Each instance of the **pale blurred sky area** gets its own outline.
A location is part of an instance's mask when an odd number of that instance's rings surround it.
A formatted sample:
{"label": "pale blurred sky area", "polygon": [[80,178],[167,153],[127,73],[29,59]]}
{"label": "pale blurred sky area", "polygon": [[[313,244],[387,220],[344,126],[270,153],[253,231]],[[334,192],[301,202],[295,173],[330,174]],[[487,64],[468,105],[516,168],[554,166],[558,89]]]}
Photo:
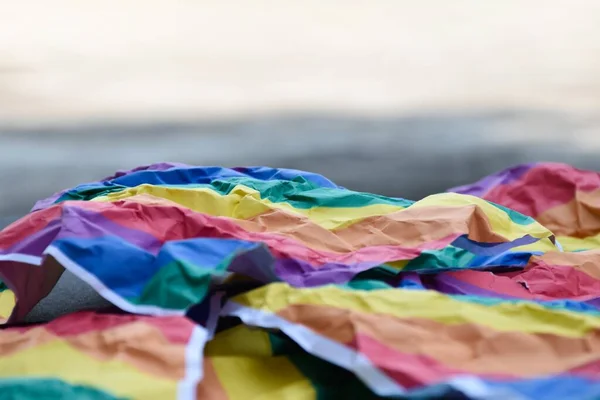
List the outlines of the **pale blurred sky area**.
{"label": "pale blurred sky area", "polygon": [[480,0],[258,1],[92,0],[18,1],[0,0],[0,217],[24,214],[35,200],[63,187],[99,178],[115,170],[165,160],[205,164],[255,164],[296,167],[321,172],[351,188],[413,198],[474,179],[514,163],[541,160],[565,161],[591,168],[600,168],[600,39],[600,2],[596,0]]}

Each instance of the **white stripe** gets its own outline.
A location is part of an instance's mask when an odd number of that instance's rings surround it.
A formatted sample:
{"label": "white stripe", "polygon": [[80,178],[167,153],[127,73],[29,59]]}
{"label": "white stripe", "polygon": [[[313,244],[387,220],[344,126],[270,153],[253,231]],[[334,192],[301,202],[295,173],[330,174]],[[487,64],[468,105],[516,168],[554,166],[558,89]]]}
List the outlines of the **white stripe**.
{"label": "white stripe", "polygon": [[208,340],[212,339],[216,330],[221,309],[221,300],[225,292],[217,292],[211,297],[208,318],[206,322],[206,328],[208,332]]}
{"label": "white stripe", "polygon": [[91,286],[100,295],[113,304],[123,310],[132,313],[159,316],[170,316],[175,315],[184,316],[187,310],[167,309],[152,305],[137,305],[130,302],[117,294],[105,285],[94,275],[74,262],[59,249],[51,245],[46,249],[44,253],[52,256],[65,268],[71,272],[76,276]]}
{"label": "white stripe", "polygon": [[40,257],[31,255],[15,253],[9,253],[11,254],[0,255],[0,261],[11,261],[28,264],[37,266],[41,265],[43,259]]}
{"label": "white stripe", "polygon": [[445,383],[464,394],[469,398],[480,400],[528,400],[530,399],[505,388],[491,388],[477,376],[459,375],[452,378]]}
{"label": "white stripe", "polygon": [[[98,278],[74,262],[59,249],[53,246],[49,246],[44,253],[52,256],[64,267],[88,284],[94,289],[103,297],[123,310],[128,312],[140,314],[147,314],[155,316],[170,316],[175,315],[184,316],[186,311],[182,310],[166,309],[155,306],[145,305],[136,305],[129,302],[104,285]],[[204,347],[208,339],[209,335],[207,329],[196,324],[193,329],[185,351],[185,376],[178,384],[178,393],[177,398],[181,400],[195,400],[196,396],[197,386],[203,376],[202,356]],[[211,300],[211,309],[213,305],[213,300],[219,306],[221,294],[221,292]],[[216,328],[216,320],[214,323]]]}
{"label": "white stripe", "polygon": [[302,325],[292,323],[274,314],[243,306],[231,301],[223,307],[222,315],[237,316],[246,324],[266,328],[278,328],[309,353],[348,370],[352,372],[366,384],[372,391],[381,396],[393,396],[405,393],[405,389],[376,367],[363,355],[346,346],[318,334]]}
{"label": "white stripe", "polygon": [[[307,352],[348,370],[352,372],[358,377],[375,393],[380,396],[396,396],[406,393],[405,389],[372,364],[365,356],[346,346],[320,335],[304,326],[292,323],[272,313],[243,306],[230,300],[223,308],[221,315],[238,316],[245,324],[267,328],[278,328],[297,343]],[[464,375],[454,377],[445,383],[471,398],[483,400],[527,400],[523,396],[510,390],[501,388],[495,389],[490,388],[480,377]]]}
{"label": "white stripe", "polygon": [[203,353],[204,347],[208,339],[208,331],[197,324],[193,330],[189,341],[186,347],[185,356],[185,376],[178,384],[177,400],[196,400],[197,396],[197,386],[203,377]]}
{"label": "white stripe", "polygon": [[555,246],[558,248],[559,252],[564,252],[563,246],[560,243],[556,238],[555,240]]}

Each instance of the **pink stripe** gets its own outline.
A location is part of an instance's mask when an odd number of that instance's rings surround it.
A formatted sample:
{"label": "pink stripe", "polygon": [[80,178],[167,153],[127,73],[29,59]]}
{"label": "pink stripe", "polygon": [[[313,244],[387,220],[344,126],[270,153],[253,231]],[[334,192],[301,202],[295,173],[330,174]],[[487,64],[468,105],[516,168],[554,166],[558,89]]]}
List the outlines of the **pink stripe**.
{"label": "pink stripe", "polygon": [[161,331],[167,340],[172,343],[179,343],[183,344],[187,343],[195,324],[189,319],[182,317],[154,317],[124,314],[104,314],[84,311],[71,314],[58,318],[45,324],[44,328],[54,334],[61,337],[72,336],[76,336],[96,331],[104,331],[121,326],[138,323],[143,323],[154,327]]}
{"label": "pink stripe", "polygon": [[46,227],[49,223],[59,217],[63,211],[59,206],[55,206],[48,209],[38,212],[31,213],[22,218],[0,231],[0,250],[7,249]]}
{"label": "pink stripe", "polygon": [[483,196],[487,200],[497,203],[534,218],[549,209],[569,202],[574,199],[577,191],[589,192],[600,188],[600,173],[580,170],[565,164],[555,163],[545,163],[536,165],[527,172],[518,180],[508,184],[496,186]]}
{"label": "pink stripe", "polygon": [[538,262],[513,278],[517,282],[521,282],[527,285],[529,292],[537,296],[550,299],[575,299],[581,301],[586,301],[600,296],[600,281],[592,277],[579,269],[568,266],[554,266],[548,265],[542,262]]}
{"label": "pink stripe", "polygon": [[600,360],[595,360],[591,362],[575,368],[571,369],[567,372],[573,375],[576,375],[591,379],[596,379],[596,380],[600,378]]}
{"label": "pink stripe", "polygon": [[600,294],[600,282],[581,271],[571,267],[551,266],[544,264],[537,264],[522,272],[511,274],[511,276],[496,275],[490,272],[480,271],[462,271],[445,273],[458,280],[485,290],[491,295],[495,293],[520,299],[544,301],[567,299],[581,301],[587,301],[598,298]]}
{"label": "pink stripe", "polygon": [[248,232],[238,225],[235,219],[223,217],[215,217],[195,212],[189,209],[175,206],[150,205],[129,201],[110,203],[75,201],[69,201],[38,212],[42,213],[55,213],[54,207],[76,207],[98,212],[105,218],[122,226],[151,235],[161,242],[197,237],[232,238],[257,242],[265,242],[275,255],[281,258],[290,258],[306,261],[316,266],[331,263],[352,264],[366,262],[375,262],[382,263],[400,260],[409,260],[417,257],[423,249],[442,249],[456,239],[460,234],[454,234],[442,239],[424,243],[415,247],[404,247],[395,245],[375,246],[368,246],[352,252],[340,253],[313,249],[300,242],[283,235],[267,232]]}
{"label": "pink stripe", "polygon": [[[357,334],[355,337],[356,343],[354,347],[358,346],[360,351],[376,366],[382,370],[393,379],[408,389],[418,388],[418,387],[440,383],[458,375],[471,374],[469,371],[464,371],[449,367],[428,356],[420,354],[410,354],[398,351],[364,334]],[[501,374],[482,374],[478,373],[477,376],[483,379],[506,380],[518,379],[521,377]]]}

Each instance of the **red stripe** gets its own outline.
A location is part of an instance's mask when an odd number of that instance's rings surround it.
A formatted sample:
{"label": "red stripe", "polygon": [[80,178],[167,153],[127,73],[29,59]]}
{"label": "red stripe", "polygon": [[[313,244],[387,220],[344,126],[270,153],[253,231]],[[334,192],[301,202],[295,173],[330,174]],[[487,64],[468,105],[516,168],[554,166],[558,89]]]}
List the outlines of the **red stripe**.
{"label": "red stripe", "polygon": [[[236,219],[205,215],[183,207],[143,204],[131,201],[122,201],[111,203],[68,201],[53,207],[76,207],[96,211],[112,222],[150,235],[162,242],[198,237],[229,238],[265,243],[277,257],[290,258],[307,261],[314,265],[329,263],[387,262],[399,260],[409,260],[417,257],[423,249],[442,249],[457,238],[460,234],[454,234],[445,238],[425,243],[415,247],[404,247],[395,245],[383,246],[368,246],[352,252],[338,253],[313,249],[298,241],[283,235],[267,232],[248,232],[236,223]],[[51,208],[39,212],[50,212]]]}
{"label": "red stripe", "polygon": [[37,232],[43,229],[51,222],[60,216],[62,212],[62,208],[55,206],[48,209],[31,213],[22,218],[0,231],[0,250],[9,248]]}
{"label": "red stripe", "polygon": [[65,337],[66,336],[75,336],[95,331],[102,331],[143,320],[144,317],[134,315],[122,314],[117,315],[107,314],[99,314],[92,312],[79,312],[70,314],[51,321],[44,325],[45,329],[51,332],[57,336]]}
{"label": "red stripe", "polygon": [[284,258],[292,258],[307,261],[314,265],[321,265],[329,262],[352,263],[375,261],[385,262],[395,260],[412,259],[418,256],[424,248],[443,248],[454,240],[456,236],[449,237],[432,243],[427,243],[415,248],[410,248],[398,246],[372,246],[363,248],[353,252],[343,253],[336,253],[313,249],[308,247],[302,243],[283,235],[266,232],[249,232],[240,227],[234,218],[208,216],[183,207],[147,205],[130,201],[113,202],[113,207],[103,210],[102,215],[116,223],[150,234],[162,242],[185,239],[192,237],[229,238],[265,243],[275,255]]}
{"label": "red stripe", "polygon": [[464,271],[448,272],[447,274],[461,281],[487,291],[493,297],[494,293],[528,300],[548,301],[560,299],[567,299],[579,301],[586,301],[597,298],[600,294],[600,281],[575,268],[566,266],[551,266],[539,261],[522,272],[513,273],[506,276],[496,275],[490,272],[476,271]]}
{"label": "red stripe", "polygon": [[600,360],[596,360],[591,362],[575,368],[571,369],[567,372],[571,374],[585,377],[591,379],[600,379]]}
{"label": "red stripe", "polygon": [[567,203],[574,199],[577,191],[589,192],[600,188],[600,174],[593,171],[585,171],[577,169],[568,165],[556,163],[545,163],[536,165],[523,175],[519,180],[503,185],[499,185],[484,195],[484,199],[503,205],[521,213],[535,218],[543,212],[553,207]]}
{"label": "red stripe", "polygon": [[[357,333],[355,339],[360,348],[360,351],[376,366],[397,382],[407,389],[411,389],[443,382],[455,376],[472,372],[455,369],[442,364],[430,357],[420,354],[410,354],[398,351],[385,345],[366,335]],[[519,379],[519,377],[507,375],[495,374],[477,374],[480,378],[487,379],[502,380]]]}
{"label": "red stripe", "polygon": [[[451,243],[460,234],[455,234],[442,239],[422,244],[415,247],[406,247],[394,245],[382,246],[368,246],[352,252],[340,253],[313,249],[298,241],[284,235],[268,232],[250,232],[243,229],[234,218],[209,216],[183,207],[154,205],[148,205],[126,200],[113,203],[114,207],[108,208],[102,211],[102,215],[116,223],[150,234],[163,242],[194,237],[229,238],[265,243],[276,256],[284,258],[292,258],[309,262],[313,265],[320,265],[332,262],[351,264],[361,262],[386,262],[400,260],[407,260],[415,258],[425,249],[441,249]],[[130,216],[123,216],[126,209]]]}
{"label": "red stripe", "polygon": [[529,292],[539,297],[550,299],[575,299],[580,301],[584,301],[596,298],[600,295],[600,282],[586,273],[576,268],[569,266],[554,266],[538,261],[526,270],[513,278],[517,282],[522,282],[527,285]]}
{"label": "red stripe", "polygon": [[166,338],[172,343],[177,343],[184,344],[189,342],[192,332],[196,325],[196,324],[186,317],[178,316],[156,317],[153,316],[143,320],[145,323],[153,326],[159,329]]}
{"label": "red stripe", "polygon": [[506,276],[496,275],[490,272],[484,271],[456,271],[454,272],[446,272],[445,274],[465,283],[487,291],[491,297],[495,294],[509,296],[517,298],[534,300],[536,298],[529,291],[517,282]]}
{"label": "red stripe", "polygon": [[[137,323],[143,323],[155,327],[172,343],[187,343],[193,329],[194,325],[192,321],[184,317],[173,316],[163,317],[154,317],[124,314],[102,314],[91,312],[77,312],[54,320],[44,325],[44,328],[55,335],[62,337],[72,336],[76,336],[96,331],[104,331],[121,326]],[[28,330],[33,328],[25,328]]]}

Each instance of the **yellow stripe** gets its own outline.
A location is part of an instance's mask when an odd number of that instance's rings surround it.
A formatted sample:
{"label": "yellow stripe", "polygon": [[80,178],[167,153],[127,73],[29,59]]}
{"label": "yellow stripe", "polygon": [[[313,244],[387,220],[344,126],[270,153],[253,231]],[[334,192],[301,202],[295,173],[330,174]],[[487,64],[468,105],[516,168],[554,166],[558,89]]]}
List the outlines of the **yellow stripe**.
{"label": "yellow stripe", "polygon": [[263,330],[240,325],[236,327],[220,332],[208,343],[204,355],[210,359],[221,384],[230,399],[276,399],[305,399],[309,400],[316,399],[316,392],[310,381],[285,357],[273,357],[271,345],[268,333]]}
{"label": "yellow stripe", "polygon": [[600,318],[588,314],[546,309],[534,303],[504,303],[491,306],[457,300],[434,291],[419,291],[398,289],[367,291],[355,291],[345,290],[332,286],[310,289],[296,289],[282,283],[274,283],[234,298],[235,302],[248,307],[274,312],[284,309],[288,305],[298,304],[335,307],[365,313],[381,313],[400,318],[423,318],[449,324],[459,324],[470,323],[484,325],[500,331],[510,331],[546,333],[565,336],[580,337],[592,329],[600,328]]}
{"label": "yellow stripe", "polygon": [[525,233],[537,238],[545,238],[551,236],[552,232],[537,222],[533,222],[525,226],[516,223],[511,220],[507,213],[483,199],[473,196],[454,193],[442,193],[429,196],[413,204],[410,208],[414,208],[438,206],[461,206],[474,205],[480,208],[486,215],[493,231],[498,234],[511,241],[522,237]]}
{"label": "yellow stripe", "polygon": [[[96,201],[119,201],[137,195],[146,194],[172,201],[182,206],[208,215],[229,217],[237,219],[249,219],[273,209],[279,209],[289,213],[308,218],[313,222],[327,229],[339,229],[345,227],[369,217],[388,214],[404,210],[402,207],[381,204],[355,208],[327,207],[318,207],[307,209],[294,208],[290,203],[280,202],[274,203],[267,199],[261,199],[259,191],[238,184],[228,195],[223,195],[209,188],[179,188],[150,185],[145,184],[93,199]],[[413,204],[409,208],[417,208],[441,206],[451,206],[462,207],[472,205],[479,207],[486,214],[493,231],[509,240],[515,240],[527,234],[537,238],[545,238],[553,234],[537,222],[525,226],[514,223],[504,211],[477,197],[450,193],[444,193],[428,197]]]}
{"label": "yellow stripe", "polygon": [[[538,241],[534,243],[526,245],[513,248],[509,251],[512,253],[517,252],[542,252],[557,251],[556,246],[547,238]],[[398,260],[400,261],[389,262],[384,265],[400,270],[404,269],[412,260]]]}
{"label": "yellow stripe", "polygon": [[285,357],[264,357],[221,356],[210,358],[219,380],[229,399],[236,400],[246,399],[261,400],[309,400],[316,399],[316,391],[308,379]]}
{"label": "yellow stripe", "polygon": [[600,249],[600,235],[597,235],[584,238],[580,238],[565,236],[558,236],[557,238],[558,242],[562,245],[564,251],[590,250],[596,249]]}
{"label": "yellow stripe", "polygon": [[16,303],[16,299],[14,293],[10,290],[5,290],[0,293],[0,320],[4,320],[8,318],[12,312],[13,309]]}
{"label": "yellow stripe", "polygon": [[144,374],[133,367],[117,359],[104,361],[93,358],[79,351],[60,339],[52,341],[0,358],[0,377],[4,378],[13,377],[55,377],[71,384],[80,384],[92,386],[109,392],[114,395],[132,398],[160,400],[170,398],[175,398],[177,391],[177,382],[172,380],[164,379],[157,376]]}
{"label": "yellow stripe", "polygon": [[[532,252],[534,251],[539,252],[558,251],[557,247],[547,238],[538,241],[534,243],[522,246],[516,247],[510,250],[512,252]],[[562,241],[561,244],[562,246]]]}
{"label": "yellow stripe", "polygon": [[272,356],[272,348],[268,333],[261,329],[253,329],[243,325],[242,325],[220,332],[210,341],[207,343],[204,354],[207,356],[221,356],[232,355],[245,356],[268,357]]}
{"label": "yellow stripe", "polygon": [[223,195],[209,188],[179,188],[165,187],[146,184],[96,198],[92,201],[112,202],[129,198],[137,195],[146,194],[169,200],[189,209],[209,215],[229,217],[237,219],[249,219],[273,209],[278,209],[307,218],[313,222],[327,229],[338,229],[352,224],[368,217],[388,214],[404,209],[397,206],[381,204],[355,208],[327,207],[316,207],[309,209],[303,209],[295,208],[288,203],[280,202],[275,203],[267,199],[261,199],[259,191],[238,184],[228,195]]}

